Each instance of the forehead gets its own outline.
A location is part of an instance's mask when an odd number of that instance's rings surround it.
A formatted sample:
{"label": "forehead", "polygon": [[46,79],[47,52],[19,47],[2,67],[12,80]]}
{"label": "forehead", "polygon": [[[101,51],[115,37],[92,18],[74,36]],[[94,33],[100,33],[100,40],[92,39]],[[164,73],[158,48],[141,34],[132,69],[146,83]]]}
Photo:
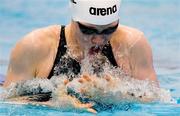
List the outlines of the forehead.
{"label": "forehead", "polygon": [[120,21],[115,21],[111,23],[106,25],[96,25],[83,22],[79,22],[82,24],[89,27],[98,28],[105,28],[114,26],[118,24],[119,22]]}

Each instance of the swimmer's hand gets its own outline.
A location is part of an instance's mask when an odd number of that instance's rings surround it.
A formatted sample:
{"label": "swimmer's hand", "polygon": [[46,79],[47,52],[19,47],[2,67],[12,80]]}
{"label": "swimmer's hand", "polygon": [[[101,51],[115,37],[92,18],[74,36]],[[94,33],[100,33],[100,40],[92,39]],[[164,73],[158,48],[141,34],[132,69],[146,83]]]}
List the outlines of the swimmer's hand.
{"label": "swimmer's hand", "polygon": [[77,81],[83,85],[86,85],[82,87],[79,92],[84,93],[88,92],[87,91],[86,89],[91,90],[89,89],[93,88],[99,91],[105,92],[107,89],[111,89],[111,90],[116,87],[116,84],[114,80],[109,75],[105,75],[103,78],[99,78],[99,77],[92,75],[94,76],[90,76],[89,74],[83,74],[79,80]]}
{"label": "swimmer's hand", "polygon": [[96,114],[98,112],[92,108],[94,104],[90,103],[81,103],[77,98],[70,96],[69,97],[70,101],[72,101],[72,105],[73,105],[75,109],[86,111]]}
{"label": "swimmer's hand", "polygon": [[[87,96],[91,99],[97,101],[108,104],[117,104],[123,102],[121,101],[135,102],[139,102],[143,103],[152,102],[157,99],[152,96],[142,92],[143,88],[133,88],[125,83],[124,83],[125,81],[119,78],[114,78],[107,74],[105,74],[103,78],[99,78],[93,75],[83,74],[79,80],[77,81],[82,84],[81,85],[80,89],[77,91],[79,92],[83,95]],[[139,94],[138,91],[135,92],[136,89],[139,90]],[[127,89],[122,89],[125,88]],[[131,90],[134,89],[133,91]]]}
{"label": "swimmer's hand", "polygon": [[[96,115],[97,111],[92,108],[94,104],[92,103],[83,103],[76,98],[76,97],[71,95],[67,93],[67,89],[63,89],[62,87],[58,87],[56,96],[55,97],[55,101],[53,102],[56,102],[56,105],[58,101],[59,103],[60,108],[63,107],[63,109],[66,109],[66,107],[73,107],[71,108],[76,109],[82,111],[87,111],[91,113],[95,113]],[[64,82],[65,87],[69,82],[69,81],[65,79]]]}
{"label": "swimmer's hand", "polygon": [[109,102],[109,100],[112,101],[111,100],[114,95],[112,93],[113,89],[115,89],[116,85],[115,81],[112,80],[110,76],[106,75],[102,78],[100,78],[94,75],[91,75],[84,73],[78,81],[82,86],[77,90],[80,93],[85,96],[86,96],[92,100],[97,101],[102,103],[111,104],[113,103],[111,102]]}

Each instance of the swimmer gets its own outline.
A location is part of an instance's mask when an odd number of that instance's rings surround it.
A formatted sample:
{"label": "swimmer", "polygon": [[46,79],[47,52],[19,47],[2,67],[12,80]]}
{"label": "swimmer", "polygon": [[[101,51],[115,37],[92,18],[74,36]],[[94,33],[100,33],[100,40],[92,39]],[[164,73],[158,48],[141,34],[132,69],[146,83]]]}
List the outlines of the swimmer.
{"label": "swimmer", "polygon": [[[74,78],[81,73],[82,62],[85,58],[94,56],[100,54],[106,60],[101,63],[107,62],[114,67],[119,67],[125,74],[129,75],[133,78],[139,80],[147,80],[156,82],[158,86],[158,81],[156,75],[153,65],[152,53],[151,48],[148,41],[144,35],[140,30],[130,27],[121,24],[121,21],[119,17],[121,0],[69,0],[71,9],[72,19],[70,23],[66,26],[62,25],[55,25],[37,29],[28,34],[20,40],[12,50],[6,78],[3,86],[7,87],[13,83],[19,82],[25,80],[30,80],[35,78],[46,79],[50,79],[54,76],[58,76],[63,74],[69,76],[70,82]],[[99,64],[97,69],[95,66],[95,74],[100,67]]]}

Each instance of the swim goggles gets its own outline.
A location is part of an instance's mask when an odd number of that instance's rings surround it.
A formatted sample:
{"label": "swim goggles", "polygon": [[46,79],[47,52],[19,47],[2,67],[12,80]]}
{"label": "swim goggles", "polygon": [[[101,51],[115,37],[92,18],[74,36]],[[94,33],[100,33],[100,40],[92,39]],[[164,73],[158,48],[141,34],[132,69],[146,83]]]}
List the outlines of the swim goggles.
{"label": "swim goggles", "polygon": [[113,33],[117,30],[119,23],[116,23],[118,24],[112,27],[109,27],[105,29],[100,32],[96,29],[95,28],[86,26],[78,22],[77,23],[79,27],[81,32],[86,35],[91,35],[95,34],[100,35],[108,35]]}

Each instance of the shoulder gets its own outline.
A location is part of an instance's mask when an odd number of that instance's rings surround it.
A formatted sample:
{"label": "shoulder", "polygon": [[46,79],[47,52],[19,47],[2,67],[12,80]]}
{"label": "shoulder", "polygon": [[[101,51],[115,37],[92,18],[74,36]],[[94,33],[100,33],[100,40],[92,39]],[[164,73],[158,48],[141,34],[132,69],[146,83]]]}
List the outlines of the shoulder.
{"label": "shoulder", "polygon": [[144,52],[149,52],[147,51],[151,50],[151,48],[147,38],[145,36],[143,32],[135,28],[126,26],[121,26],[119,30],[120,30],[119,33],[120,34],[124,36],[122,37],[125,42],[128,46],[129,50],[140,52],[142,50],[144,50]]}
{"label": "shoulder", "polygon": [[52,26],[50,26],[42,28],[36,29],[26,35],[21,39],[19,40],[13,49],[11,55],[12,58],[24,57],[29,59],[36,58],[40,58],[45,56],[48,55],[48,54],[50,50],[55,48],[56,47],[59,40],[60,26],[56,25]]}
{"label": "shoulder", "polygon": [[53,44],[55,42],[59,41],[60,26],[56,25],[52,26],[50,26],[42,28],[36,29],[28,34],[24,37],[22,38],[24,39],[20,40],[20,42],[29,44],[35,48],[40,47],[46,46],[47,47],[50,45],[48,44]]}
{"label": "shoulder", "polygon": [[143,32],[137,29],[130,27],[124,26],[120,26],[119,28],[116,36],[113,43],[114,43],[114,50],[118,56],[120,54],[123,54],[119,56],[125,55],[129,56],[129,58],[133,61],[137,62],[141,62],[141,64],[151,64],[146,62],[152,62],[152,52],[151,47],[146,37],[145,37]]}
{"label": "shoulder", "polygon": [[127,43],[129,47],[133,46],[140,38],[141,40],[141,37],[145,34],[143,32],[138,29],[135,28],[122,25],[121,24],[119,31],[120,29],[120,33],[124,36],[123,37]]}
{"label": "shoulder", "polygon": [[112,44],[114,44],[113,46],[117,48],[121,47],[122,48],[127,49],[131,49],[136,43],[142,39],[144,40],[145,39],[144,34],[143,32],[135,28],[122,25],[120,25],[117,31],[112,38]]}
{"label": "shoulder", "polygon": [[128,29],[132,31],[128,31],[133,33],[129,34],[130,37],[125,38],[129,41],[128,42],[129,48],[128,49],[130,54],[129,54],[131,58],[132,61],[136,62],[141,65],[145,66],[147,65],[151,65],[152,63],[152,50],[147,38],[145,37],[144,33],[138,30],[133,28],[130,28]]}

